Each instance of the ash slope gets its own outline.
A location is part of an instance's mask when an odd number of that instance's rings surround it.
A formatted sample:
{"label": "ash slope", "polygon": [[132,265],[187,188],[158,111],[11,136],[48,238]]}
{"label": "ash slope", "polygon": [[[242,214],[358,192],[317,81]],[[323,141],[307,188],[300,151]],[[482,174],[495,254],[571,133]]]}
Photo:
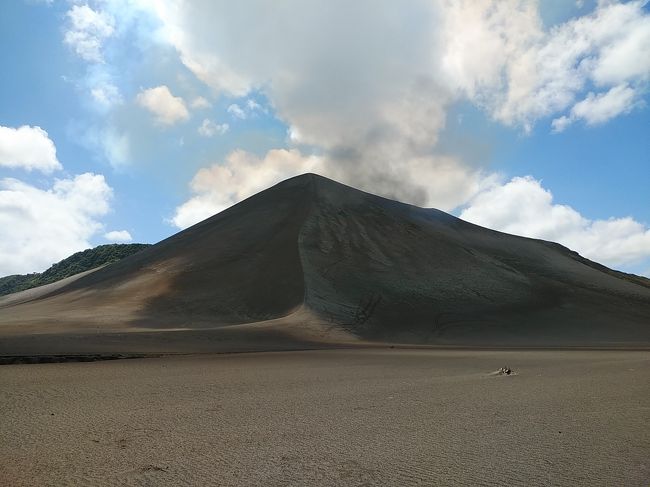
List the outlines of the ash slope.
{"label": "ash slope", "polygon": [[[349,340],[477,346],[592,346],[623,347],[650,346],[650,286],[646,280],[616,272],[585,259],[558,244],[504,234],[464,222],[439,210],[418,208],[366,193],[309,173],[283,182],[234,206],[129,258],[50,290],[0,299],[0,332],[15,338],[30,333],[55,334],[64,331],[70,336],[88,337],[91,332],[96,342],[105,334],[123,332],[121,341],[113,341],[114,352],[141,347],[158,351],[162,340],[172,349],[174,340],[192,335],[182,351],[211,349],[207,341],[227,350],[231,334],[237,335],[238,349],[256,349],[261,341],[273,348],[283,343],[338,342]],[[137,340],[147,335],[146,346]]]}

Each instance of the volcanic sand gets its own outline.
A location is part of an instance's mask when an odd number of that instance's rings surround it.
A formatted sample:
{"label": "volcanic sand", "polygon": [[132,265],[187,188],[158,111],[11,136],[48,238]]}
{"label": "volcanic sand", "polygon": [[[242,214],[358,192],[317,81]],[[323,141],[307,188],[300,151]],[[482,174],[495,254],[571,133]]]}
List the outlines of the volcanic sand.
{"label": "volcanic sand", "polygon": [[[85,486],[278,485],[523,485],[646,486],[650,484],[650,352],[596,351],[443,351],[388,349],[260,353],[173,357],[78,364],[10,365],[0,367],[0,484],[11,486],[81,485]],[[516,374],[503,377],[492,373],[507,364]]]}

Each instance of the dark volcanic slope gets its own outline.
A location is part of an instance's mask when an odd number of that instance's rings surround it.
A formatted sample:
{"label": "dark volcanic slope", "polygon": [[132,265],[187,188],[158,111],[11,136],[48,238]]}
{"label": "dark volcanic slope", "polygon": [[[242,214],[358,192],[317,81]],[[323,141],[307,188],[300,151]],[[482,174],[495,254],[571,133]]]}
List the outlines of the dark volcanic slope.
{"label": "dark volcanic slope", "polygon": [[[588,346],[650,346],[650,284],[642,278],[634,279],[591,262],[557,244],[508,235],[472,225],[440,211],[415,207],[371,195],[315,175],[304,175],[283,182],[140,253],[53,289],[25,295],[17,294],[0,299],[0,331],[18,336],[23,332],[93,331],[180,328],[197,330],[283,318],[272,323],[276,334],[291,326],[293,336],[301,326],[347,332],[353,337],[376,341],[475,345]],[[227,330],[255,330],[256,324]],[[323,333],[322,340],[333,339],[331,334]]]}

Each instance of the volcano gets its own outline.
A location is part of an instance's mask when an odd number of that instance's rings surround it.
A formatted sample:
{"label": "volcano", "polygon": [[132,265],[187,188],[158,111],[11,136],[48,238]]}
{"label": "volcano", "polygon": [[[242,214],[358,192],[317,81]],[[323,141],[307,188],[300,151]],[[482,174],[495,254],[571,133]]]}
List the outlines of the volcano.
{"label": "volcano", "polygon": [[314,174],[306,174],[282,182],[247,199],[218,214],[117,263],[49,285],[0,298],[0,354],[240,351],[383,343],[481,347],[650,347],[650,280],[611,270],[556,243],[506,234],[471,224],[438,210],[421,208],[366,193]]}

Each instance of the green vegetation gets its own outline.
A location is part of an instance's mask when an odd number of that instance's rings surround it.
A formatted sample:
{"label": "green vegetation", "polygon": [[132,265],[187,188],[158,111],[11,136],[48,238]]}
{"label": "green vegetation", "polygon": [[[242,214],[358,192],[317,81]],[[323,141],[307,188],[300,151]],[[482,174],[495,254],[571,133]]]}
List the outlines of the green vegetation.
{"label": "green vegetation", "polygon": [[0,278],[0,296],[20,291],[55,282],[78,273],[86,271],[104,265],[113,263],[138,252],[150,246],[146,244],[107,244],[79,252],[53,265],[42,273],[35,273],[23,275],[12,275]]}

